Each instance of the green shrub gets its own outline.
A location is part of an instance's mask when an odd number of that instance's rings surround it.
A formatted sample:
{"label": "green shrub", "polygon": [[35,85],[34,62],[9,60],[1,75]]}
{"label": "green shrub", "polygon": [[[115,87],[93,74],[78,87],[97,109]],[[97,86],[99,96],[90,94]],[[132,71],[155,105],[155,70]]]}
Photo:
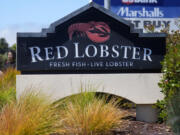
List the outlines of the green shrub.
{"label": "green shrub", "polygon": [[167,40],[167,46],[166,55],[162,63],[163,67],[162,69],[163,75],[163,76],[159,85],[162,89],[162,93],[164,94],[164,100],[160,101],[158,101],[157,106],[158,107],[160,111],[159,120],[162,121],[166,121],[168,117],[168,109],[170,109],[168,105],[172,98],[173,100],[174,96],[176,96],[180,88],[180,35],[179,31],[176,31],[168,35]]}
{"label": "green shrub", "polygon": [[4,66],[7,59],[7,54],[6,53],[4,54],[0,54],[0,70],[4,69]]}
{"label": "green shrub", "polygon": [[174,132],[175,133],[178,135],[180,135],[180,88],[176,95],[172,96],[174,97],[170,99],[168,106],[168,111],[167,109],[168,115],[168,124],[170,124],[172,128],[172,129]]}
{"label": "green shrub", "polygon": [[97,92],[99,93],[96,93],[96,95],[98,98],[102,98],[106,97],[107,101],[108,104],[108,101],[112,99],[117,101],[118,103],[118,107],[124,109],[129,109],[136,108],[136,104],[124,98],[114,95],[100,92],[101,93]]}

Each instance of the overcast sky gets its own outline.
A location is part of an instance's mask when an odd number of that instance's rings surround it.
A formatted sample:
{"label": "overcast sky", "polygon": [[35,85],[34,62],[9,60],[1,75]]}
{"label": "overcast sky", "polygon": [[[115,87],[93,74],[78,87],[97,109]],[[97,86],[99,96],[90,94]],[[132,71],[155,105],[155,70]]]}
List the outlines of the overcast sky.
{"label": "overcast sky", "polygon": [[79,8],[87,4],[88,4],[89,0],[0,0],[0,37],[5,37],[10,46],[11,45],[15,43],[16,43],[16,33],[19,32],[37,32],[41,31],[42,28],[48,28],[50,24],[59,19]]}

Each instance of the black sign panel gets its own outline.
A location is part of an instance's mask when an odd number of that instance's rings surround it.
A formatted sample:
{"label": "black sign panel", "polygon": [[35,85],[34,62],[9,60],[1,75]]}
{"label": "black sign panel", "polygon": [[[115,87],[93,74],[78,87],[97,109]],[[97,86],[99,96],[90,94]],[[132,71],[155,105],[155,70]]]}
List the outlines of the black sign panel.
{"label": "black sign panel", "polygon": [[18,33],[17,42],[17,68],[24,73],[121,73],[132,72],[136,73],[151,72],[160,72],[161,68],[160,61],[162,61],[165,53],[165,34],[145,34],[140,30],[133,30],[133,25],[101,7],[93,3],[88,5],[52,24],[49,29],[43,29],[41,33]]}

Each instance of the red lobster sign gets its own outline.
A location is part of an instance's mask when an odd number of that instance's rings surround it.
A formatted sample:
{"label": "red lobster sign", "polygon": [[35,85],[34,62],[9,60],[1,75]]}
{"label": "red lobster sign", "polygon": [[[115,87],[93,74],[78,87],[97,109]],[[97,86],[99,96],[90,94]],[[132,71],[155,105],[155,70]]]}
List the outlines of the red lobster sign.
{"label": "red lobster sign", "polygon": [[102,43],[107,41],[108,39],[109,41],[111,31],[110,27],[105,23],[104,22],[100,22],[90,21],[92,22],[84,23],[77,23],[70,25],[68,29],[69,39],[72,40],[74,34],[78,37],[82,37],[86,36],[92,41],[98,43]]}

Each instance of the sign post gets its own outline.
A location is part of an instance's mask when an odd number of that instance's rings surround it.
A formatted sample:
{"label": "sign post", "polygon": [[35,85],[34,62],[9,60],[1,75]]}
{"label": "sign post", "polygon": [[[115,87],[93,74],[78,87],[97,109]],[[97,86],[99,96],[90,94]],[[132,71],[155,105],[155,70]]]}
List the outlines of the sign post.
{"label": "sign post", "polygon": [[[54,100],[75,94],[79,92],[77,88],[80,84],[80,82],[88,81],[96,83],[101,83],[105,89],[101,89],[97,92],[104,92],[123,97],[137,104],[141,107],[142,104],[146,104],[148,108],[155,103],[157,99],[163,98],[157,85],[161,70],[161,66],[160,61],[162,61],[165,54],[165,46],[166,34],[161,33],[146,33],[146,34],[139,30],[135,30],[132,24],[127,21],[120,18],[112,12],[101,7],[94,3],[90,3],[84,7],[61,19],[50,25],[49,29],[44,29],[39,33],[17,33],[17,69],[21,71],[22,75],[17,76],[17,96],[18,98],[27,87],[37,86],[41,86],[41,90],[54,98]],[[145,112],[137,119],[151,122],[155,121],[154,111],[149,111],[149,113]],[[72,92],[72,85],[74,90]]]}
{"label": "sign post", "polygon": [[109,10],[110,10],[111,6],[111,0],[104,0],[104,7]]}

